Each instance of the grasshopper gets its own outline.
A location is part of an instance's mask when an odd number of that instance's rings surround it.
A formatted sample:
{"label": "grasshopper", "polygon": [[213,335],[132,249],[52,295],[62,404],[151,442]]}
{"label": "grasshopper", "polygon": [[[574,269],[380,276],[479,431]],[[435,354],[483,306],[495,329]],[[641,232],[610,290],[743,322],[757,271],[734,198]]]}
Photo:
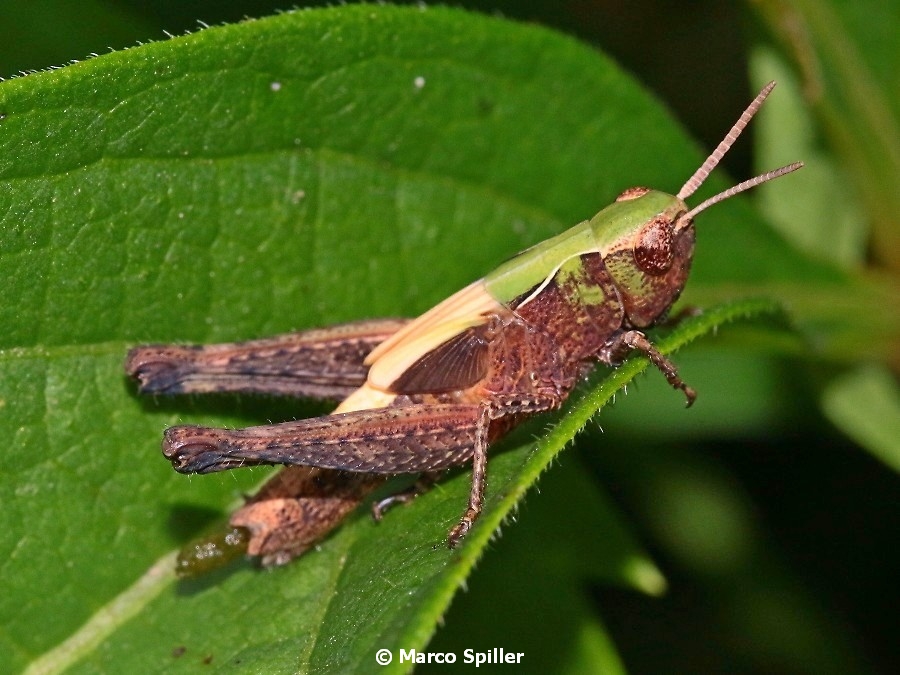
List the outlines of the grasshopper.
{"label": "grasshopper", "polygon": [[[631,188],[590,219],[519,254],[417,318],[364,321],[259,340],[207,346],[140,346],[129,351],[125,371],[138,380],[141,393],[179,394],[233,391],[340,400],[334,413],[311,419],[233,430],[184,425],[166,429],[162,452],[181,473],[207,473],[254,465],[288,465],[230,518],[233,530],[225,539],[203,545],[188,557],[185,567],[230,547],[261,557],[264,565],[287,563],[321,538],[392,474],[430,475],[471,462],[472,479],[467,508],[447,537],[452,548],[471,530],[483,507],[489,445],[526,417],[559,408],[575,385],[597,362],[614,367],[633,351],[644,353],[691,405],[697,394],[680,379],[676,366],[655,348],[643,331],[664,319],[688,278],[695,242],[694,218],[707,208],[738,193],[798,169],[803,163],[791,164],[740,183],[691,209],[684,202],[697,190],[755,114],[775,85],[773,81],[759,93],[716,149],[675,196],[642,187]],[[377,518],[390,505],[410,499],[415,491],[406,491],[372,505]]]}

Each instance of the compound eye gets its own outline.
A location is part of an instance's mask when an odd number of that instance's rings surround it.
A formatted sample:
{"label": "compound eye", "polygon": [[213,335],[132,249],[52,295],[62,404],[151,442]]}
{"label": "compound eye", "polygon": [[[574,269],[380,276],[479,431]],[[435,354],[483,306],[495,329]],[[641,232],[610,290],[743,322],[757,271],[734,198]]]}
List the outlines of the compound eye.
{"label": "compound eye", "polygon": [[632,200],[642,196],[650,192],[650,188],[637,186],[630,188],[624,191],[616,198],[616,202]]}
{"label": "compound eye", "polygon": [[672,248],[673,238],[673,229],[671,220],[663,216],[658,216],[647,223],[639,233],[637,237],[633,253],[635,261],[640,269],[648,274],[655,275],[663,274],[671,267],[673,258]]}

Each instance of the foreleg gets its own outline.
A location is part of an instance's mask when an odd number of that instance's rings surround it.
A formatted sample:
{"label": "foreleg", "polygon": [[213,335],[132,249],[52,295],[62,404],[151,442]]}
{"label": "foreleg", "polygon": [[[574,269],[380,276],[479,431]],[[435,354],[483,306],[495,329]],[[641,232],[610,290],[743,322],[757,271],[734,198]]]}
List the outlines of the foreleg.
{"label": "foreleg", "polygon": [[630,351],[635,350],[644,354],[662,373],[671,386],[684,392],[687,400],[687,407],[691,406],[696,398],[696,391],[684,383],[678,373],[676,366],[655,348],[642,332],[635,330],[630,330],[617,335],[606,344],[599,357],[601,361],[613,365],[621,361]]}

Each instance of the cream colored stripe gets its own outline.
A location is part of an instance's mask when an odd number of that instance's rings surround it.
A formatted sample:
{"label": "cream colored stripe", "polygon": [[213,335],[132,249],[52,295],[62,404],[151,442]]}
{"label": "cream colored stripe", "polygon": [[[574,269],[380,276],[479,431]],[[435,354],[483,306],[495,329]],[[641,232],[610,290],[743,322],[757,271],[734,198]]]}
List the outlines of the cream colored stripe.
{"label": "cream colored stripe", "polygon": [[407,344],[418,339],[436,325],[460,319],[475,319],[475,326],[483,315],[503,310],[503,306],[488,293],[481,279],[467,286],[426,312],[377,346],[367,357],[365,363],[371,365],[381,358],[389,351],[402,348]]}
{"label": "cream colored stripe", "polygon": [[430,351],[469,328],[485,323],[490,315],[504,312],[506,308],[487,291],[483,280],[478,280],[454,294],[412,322],[382,343],[372,351],[366,361],[371,366],[368,376],[368,382],[372,387],[386,391],[412,365]]}
{"label": "cream colored stripe", "polygon": [[175,582],[175,565],[177,552],[173,551],[159,559],[131,586],[98,610],[92,617],[67,639],[32,662],[28,668],[24,671],[25,675],[41,675],[62,672],[86,656],[119,628],[145,608],[164,588]]}

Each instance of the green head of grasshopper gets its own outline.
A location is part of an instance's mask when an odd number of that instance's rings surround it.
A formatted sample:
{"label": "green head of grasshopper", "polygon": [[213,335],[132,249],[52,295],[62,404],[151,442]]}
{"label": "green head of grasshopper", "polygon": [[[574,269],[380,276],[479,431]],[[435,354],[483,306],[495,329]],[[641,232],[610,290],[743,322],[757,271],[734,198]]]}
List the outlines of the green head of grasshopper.
{"label": "green head of grasshopper", "polygon": [[702,184],[758,110],[774,86],[773,81],[763,89],[715,150],[675,196],[643,187],[630,188],[592,218],[519,254],[485,277],[484,284],[489,294],[505,305],[514,305],[517,311],[538,298],[551,283],[560,283],[560,276],[574,279],[575,292],[569,295],[579,303],[608,304],[615,301],[602,287],[596,289],[580,270],[582,257],[592,253],[600,256],[615,288],[614,292],[623,309],[623,326],[645,329],[661,319],[679,296],[687,279],[694,248],[694,217],[707,208],[736,194],[800,168],[803,163],[795,163],[747,180],[705,201],[692,209],[685,202]]}

